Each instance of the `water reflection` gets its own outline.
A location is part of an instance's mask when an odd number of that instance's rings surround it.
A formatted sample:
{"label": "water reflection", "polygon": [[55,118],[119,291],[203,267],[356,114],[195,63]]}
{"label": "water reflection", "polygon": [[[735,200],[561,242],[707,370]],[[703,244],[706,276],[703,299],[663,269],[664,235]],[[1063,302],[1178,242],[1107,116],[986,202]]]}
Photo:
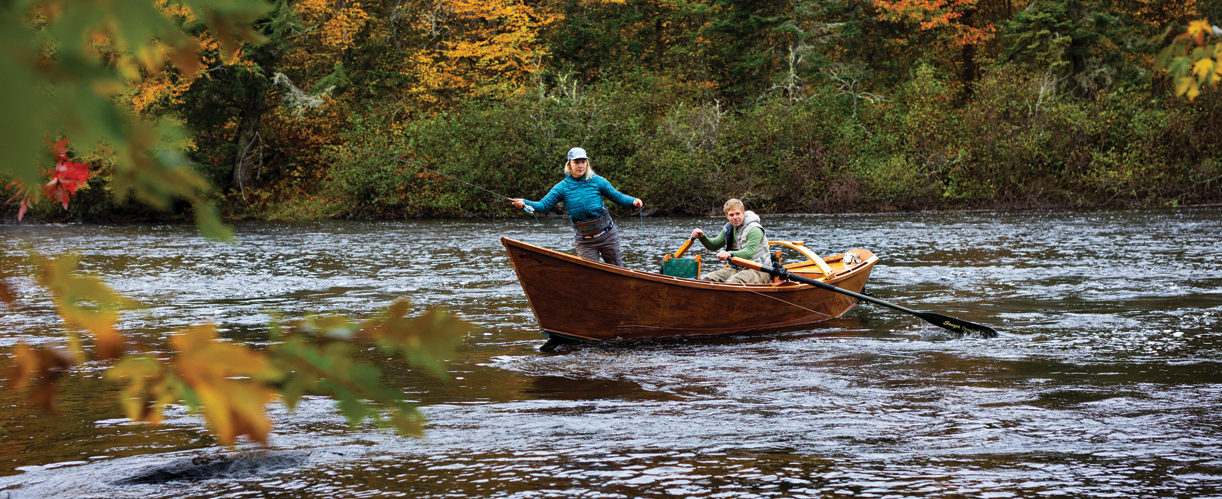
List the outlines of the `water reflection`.
{"label": "water reflection", "polygon": [[[995,326],[1003,336],[989,341],[952,341],[940,328],[881,307],[865,306],[813,329],[783,333],[576,346],[548,356],[535,351],[542,341],[498,239],[501,235],[567,251],[572,245],[560,221],[464,221],[239,223],[237,245],[207,243],[186,226],[0,226],[0,272],[32,306],[0,316],[3,345],[57,338],[59,323],[22,276],[19,240],[48,252],[81,251],[83,267],[147,306],[123,316],[121,327],[153,340],[201,321],[215,321],[229,338],[265,342],[267,313],[338,312],[364,316],[404,295],[419,305],[443,305],[480,326],[451,364],[452,381],[437,381],[370,350],[391,383],[421,402],[430,421],[425,440],[403,439],[373,428],[350,429],[325,398],[309,398],[292,414],[276,406],[272,448],[217,449],[198,418],[175,407],[162,427],[152,430],[123,421],[112,386],[100,380],[96,365],[75,375],[60,398],[66,416],[44,416],[18,403],[18,395],[0,391],[0,424],[11,433],[0,442],[0,488],[15,497],[395,497],[824,497],[845,495],[876,497],[1211,496],[1222,486],[1218,406],[1222,399],[1222,248],[1222,208],[1167,210],[1010,213],[984,212],[768,217],[772,237],[800,240],[822,255],[864,246],[882,258],[867,286],[880,299]],[[698,224],[712,230],[722,222],[711,219],[650,219],[624,228],[629,267],[649,268]]]}

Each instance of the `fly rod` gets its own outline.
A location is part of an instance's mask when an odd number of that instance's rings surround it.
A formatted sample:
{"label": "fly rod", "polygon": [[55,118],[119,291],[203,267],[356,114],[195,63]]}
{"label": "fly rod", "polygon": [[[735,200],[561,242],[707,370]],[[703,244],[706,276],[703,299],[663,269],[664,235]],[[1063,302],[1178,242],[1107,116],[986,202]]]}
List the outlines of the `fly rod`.
{"label": "fly rod", "polygon": [[[502,198],[509,200],[515,199],[501,194],[441,172],[403,159],[398,157],[392,156],[375,151],[353,146],[345,146],[349,148],[390,159],[431,172],[456,181]],[[536,221],[540,223],[533,209],[528,204],[524,209],[535,217]]]}

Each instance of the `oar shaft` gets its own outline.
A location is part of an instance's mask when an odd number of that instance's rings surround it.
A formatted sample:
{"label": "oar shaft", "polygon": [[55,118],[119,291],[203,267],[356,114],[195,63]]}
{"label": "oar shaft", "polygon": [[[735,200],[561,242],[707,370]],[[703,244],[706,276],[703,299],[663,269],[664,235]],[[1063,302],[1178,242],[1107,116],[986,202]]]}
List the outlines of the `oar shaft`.
{"label": "oar shaft", "polygon": [[680,258],[692,245],[694,238],[690,238],[682,244],[678,251],[674,254],[674,258]]}
{"label": "oar shaft", "polygon": [[764,272],[782,279],[805,283],[826,290],[836,292],[912,314],[918,314],[918,312],[855,292],[837,287],[828,283],[792,273],[782,267],[774,267],[731,256],[730,261],[736,265]]}
{"label": "oar shaft", "polygon": [[823,289],[840,293],[897,310],[903,312],[915,315],[919,315],[921,313],[911,309],[838,287],[827,283],[791,273],[784,269],[775,269],[769,266],[762,266],[761,270],[772,275],[776,275],[782,279],[791,280],[815,286]]}
{"label": "oar shaft", "polygon": [[917,311],[835,286],[827,283],[791,273],[786,268],[776,268],[735,257],[730,257],[731,262],[739,266],[762,271],[779,278],[808,284],[826,290],[843,294],[913,315],[937,326],[959,333],[967,333],[987,338],[996,337],[997,333],[993,328],[936,313]]}

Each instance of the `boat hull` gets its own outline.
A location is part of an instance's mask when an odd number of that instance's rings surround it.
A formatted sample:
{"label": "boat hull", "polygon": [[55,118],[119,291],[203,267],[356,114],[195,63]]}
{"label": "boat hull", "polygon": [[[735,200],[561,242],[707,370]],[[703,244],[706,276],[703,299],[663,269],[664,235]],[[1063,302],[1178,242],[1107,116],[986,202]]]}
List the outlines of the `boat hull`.
{"label": "boat hull", "polygon": [[[542,331],[550,335],[587,340],[632,339],[791,330],[843,315],[856,304],[856,298],[808,285],[789,282],[753,285],[713,283],[639,271],[588,260],[507,238],[501,238]],[[851,250],[862,261],[825,281],[847,290],[861,292],[877,258],[866,250]]]}

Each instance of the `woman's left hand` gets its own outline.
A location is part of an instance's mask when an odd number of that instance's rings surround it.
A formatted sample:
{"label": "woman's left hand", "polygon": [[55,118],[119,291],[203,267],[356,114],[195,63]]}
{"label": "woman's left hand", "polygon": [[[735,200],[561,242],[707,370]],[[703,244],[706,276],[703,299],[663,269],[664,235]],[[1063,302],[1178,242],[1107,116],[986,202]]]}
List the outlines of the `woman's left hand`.
{"label": "woman's left hand", "polygon": [[643,206],[643,201],[638,198],[633,201],[632,205],[639,208]]}

